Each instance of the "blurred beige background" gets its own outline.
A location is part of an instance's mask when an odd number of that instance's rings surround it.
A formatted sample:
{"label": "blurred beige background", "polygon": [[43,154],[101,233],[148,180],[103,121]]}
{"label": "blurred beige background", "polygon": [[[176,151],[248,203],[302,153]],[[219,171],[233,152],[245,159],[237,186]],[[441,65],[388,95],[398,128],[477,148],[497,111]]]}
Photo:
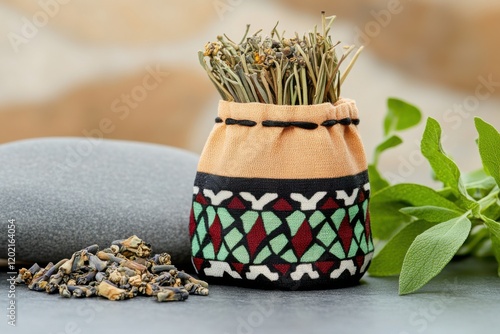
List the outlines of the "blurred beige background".
{"label": "blurred beige background", "polygon": [[[348,44],[363,44],[366,48],[344,85],[342,96],[356,99],[361,113],[360,129],[369,155],[382,136],[382,123],[387,96],[402,98],[420,107],[425,115],[437,118],[442,123],[446,136],[444,147],[466,171],[480,166],[474,143],[476,135],[471,118],[477,114],[500,128],[500,41],[497,36],[500,26],[500,3],[493,0],[460,1],[452,0],[408,0],[312,1],[288,0],[275,1],[253,0],[135,0],[39,0],[0,0],[0,144],[26,138],[50,136],[89,136],[142,141],[170,145],[200,152],[213,123],[218,99],[217,93],[198,64],[197,51],[219,34],[225,33],[237,40],[242,36],[246,23],[251,23],[253,31],[262,28],[268,32],[279,19],[282,31],[303,33],[320,23],[320,10],[339,16],[333,28],[333,38]],[[395,181],[423,181],[429,177],[429,169],[418,153],[418,141],[424,129],[420,127],[405,134],[406,144],[384,155],[382,166],[387,176]]]}

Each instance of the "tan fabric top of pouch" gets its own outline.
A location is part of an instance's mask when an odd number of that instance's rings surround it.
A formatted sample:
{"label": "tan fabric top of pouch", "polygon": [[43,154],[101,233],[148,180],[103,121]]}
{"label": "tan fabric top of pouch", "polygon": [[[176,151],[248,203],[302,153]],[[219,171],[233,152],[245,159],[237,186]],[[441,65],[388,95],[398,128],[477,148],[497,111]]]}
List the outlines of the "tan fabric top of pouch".
{"label": "tan fabric top of pouch", "polygon": [[[354,100],[342,99],[333,105],[329,103],[306,106],[285,106],[256,103],[240,103],[220,101],[218,113],[219,123],[216,123],[207,141],[199,162],[198,171],[217,175],[233,177],[287,179],[332,178],[357,174],[367,169],[366,155],[356,125],[345,125],[338,123],[332,126],[323,126],[322,123],[329,120],[358,119],[358,111]],[[306,129],[292,125],[285,127],[276,126],[266,127],[264,121],[291,122],[305,122],[318,124],[316,129]],[[228,119],[235,121],[246,120],[255,122],[255,126],[247,126],[239,124],[226,124]]]}

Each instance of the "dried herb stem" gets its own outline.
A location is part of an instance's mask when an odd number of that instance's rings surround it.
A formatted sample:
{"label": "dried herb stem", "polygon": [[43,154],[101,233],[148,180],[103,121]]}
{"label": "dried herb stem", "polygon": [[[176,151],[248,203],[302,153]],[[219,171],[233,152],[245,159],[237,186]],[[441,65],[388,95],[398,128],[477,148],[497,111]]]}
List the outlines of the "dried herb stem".
{"label": "dried herb stem", "polygon": [[269,37],[262,37],[259,30],[249,37],[250,25],[246,26],[245,34],[238,44],[225,35],[218,36],[216,42],[208,43],[204,51],[199,53],[200,62],[223,99],[229,101],[233,101],[245,103],[254,102],[273,104],[307,105],[327,102],[334,103],[340,98],[340,89],[363,48],[358,49],[342,75],[340,73],[340,68],[342,64],[354,50],[354,46],[345,47],[343,53],[338,58],[336,48],[341,42],[333,43],[329,34],[336,16],[327,17],[322,12],[321,34],[315,26],[313,31],[301,37],[296,33],[293,38],[286,38],[284,31],[281,35],[278,31],[278,23],[272,29]]}

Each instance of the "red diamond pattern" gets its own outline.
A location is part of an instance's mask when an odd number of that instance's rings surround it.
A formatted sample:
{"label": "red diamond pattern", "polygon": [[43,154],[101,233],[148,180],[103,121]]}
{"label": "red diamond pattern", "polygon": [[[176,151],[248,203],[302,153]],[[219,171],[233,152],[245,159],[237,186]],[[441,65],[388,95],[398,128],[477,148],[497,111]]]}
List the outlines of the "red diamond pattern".
{"label": "red diamond pattern", "polygon": [[220,248],[220,247],[222,240],[221,234],[222,230],[222,227],[219,216],[216,214],[213,222],[209,229],[209,234],[211,238],[215,253],[217,254]]}
{"label": "red diamond pattern", "polygon": [[193,238],[196,227],[196,224],[194,216],[194,211],[192,208],[190,213],[189,230],[189,234],[191,239]]}
{"label": "red diamond pattern", "polygon": [[369,239],[371,234],[370,223],[370,212],[368,211],[366,215],[365,228],[365,236],[367,241],[371,239]]}
{"label": "red diamond pattern", "polygon": [[358,202],[361,202],[365,200],[365,196],[363,191],[360,191],[360,196],[359,194]]}
{"label": "red diamond pattern", "polygon": [[359,268],[361,267],[364,261],[364,257],[365,258],[363,255],[359,255],[358,257],[357,255],[355,259]]}
{"label": "red diamond pattern", "polygon": [[349,250],[353,236],[353,231],[349,221],[348,215],[346,215],[343,220],[339,228],[338,232],[339,238],[341,239],[346,255],[349,251]]}
{"label": "red diamond pattern", "polygon": [[196,258],[194,257],[192,258],[193,262],[194,265],[198,272],[199,271],[200,271],[202,265],[204,260],[200,258]]}
{"label": "red diamond pattern", "polygon": [[[292,249],[299,262],[312,244],[314,240],[311,227],[307,219],[305,219],[289,242],[285,250]],[[245,237],[247,242],[246,249],[250,257],[250,264],[261,250],[268,242],[263,242],[268,238],[262,217],[259,215],[250,230]],[[348,254],[352,242],[359,242],[354,237],[354,230],[347,214],[341,222],[337,232],[338,239],[340,239],[345,253]],[[223,240],[223,227],[219,215],[215,214],[213,221],[207,231],[215,253],[219,255]],[[295,203],[284,198],[279,198],[273,203],[272,208],[281,220],[284,215],[277,212],[289,212],[297,209]],[[235,194],[228,202],[225,207],[234,210],[243,210],[236,213],[234,211],[230,214],[236,217],[243,214],[245,210],[249,209],[241,197]],[[330,260],[328,256],[321,256],[322,261],[313,262],[314,268],[323,275],[327,275],[338,262]],[[275,272],[285,275],[289,274],[293,265],[286,263],[274,263],[268,259],[267,265]],[[344,206],[336,202],[334,195],[321,201],[318,206],[318,210],[334,210]],[[191,240],[196,234],[197,224],[193,207],[190,212],[188,229]],[[198,257],[194,254],[192,261],[198,273],[206,262],[198,251]],[[365,228],[364,233],[368,244],[371,238],[370,213],[366,212]],[[195,195],[195,202],[207,207],[211,201],[200,192]],[[242,276],[245,271],[246,265],[238,262],[229,262],[232,268]],[[369,193],[360,191],[357,199],[359,210],[363,201],[369,197]],[[359,269],[365,261],[365,255],[358,255],[353,260]],[[293,231],[298,227],[294,226]]]}
{"label": "red diamond pattern", "polygon": [[232,267],[239,273],[241,274],[242,271],[244,267],[244,265],[240,263],[236,263],[235,262],[231,263]]}
{"label": "red diamond pattern", "polygon": [[284,199],[280,198],[273,206],[273,209],[277,211],[292,211],[293,209],[291,205]]}
{"label": "red diamond pattern", "polygon": [[282,275],[284,275],[289,271],[290,267],[290,265],[288,264],[273,264],[274,268],[279,271]]}
{"label": "red diamond pattern", "polygon": [[302,256],[310,244],[313,238],[312,237],[311,229],[309,224],[307,220],[304,220],[304,221],[291,241],[296,253],[299,258],[302,257]]}
{"label": "red diamond pattern", "polygon": [[196,197],[195,201],[203,205],[207,205],[208,203],[206,199],[201,193],[200,191]]}
{"label": "red diamond pattern", "polygon": [[325,210],[328,209],[335,209],[339,207],[335,201],[330,197],[331,198],[328,198],[326,202],[322,205],[321,209]]}
{"label": "red diamond pattern", "polygon": [[244,209],[246,208],[244,204],[242,202],[238,197],[234,197],[228,205],[228,208],[231,209]]}
{"label": "red diamond pattern", "polygon": [[262,218],[259,216],[252,228],[247,235],[248,248],[249,248],[251,258],[253,258],[256,250],[261,243],[266,237],[266,233],[263,222]]}
{"label": "red diamond pattern", "polygon": [[320,261],[315,263],[316,267],[324,274],[325,274],[330,270],[334,263],[333,261]]}

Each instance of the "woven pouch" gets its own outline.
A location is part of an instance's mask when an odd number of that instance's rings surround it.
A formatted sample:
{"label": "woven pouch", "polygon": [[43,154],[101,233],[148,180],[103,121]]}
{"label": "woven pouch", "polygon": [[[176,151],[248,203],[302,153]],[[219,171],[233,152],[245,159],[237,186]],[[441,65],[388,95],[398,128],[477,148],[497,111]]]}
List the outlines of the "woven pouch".
{"label": "woven pouch", "polygon": [[329,103],[303,106],[289,106],[255,103],[220,102],[216,122],[202,153],[195,182],[189,229],[192,249],[192,261],[199,275],[210,282],[265,288],[294,289],[330,288],[355,285],[367,269],[373,254],[368,205],[370,190],[365,152],[357,129],[359,121],[357,108],[353,100],[342,99],[333,105]]}

